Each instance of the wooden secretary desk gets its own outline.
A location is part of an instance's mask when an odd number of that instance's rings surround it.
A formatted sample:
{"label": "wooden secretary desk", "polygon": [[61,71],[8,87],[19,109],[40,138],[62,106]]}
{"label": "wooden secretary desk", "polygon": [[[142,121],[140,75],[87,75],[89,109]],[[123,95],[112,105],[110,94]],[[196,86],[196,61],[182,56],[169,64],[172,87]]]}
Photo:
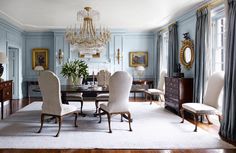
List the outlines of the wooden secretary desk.
{"label": "wooden secretary desk", "polygon": [[3,119],[4,109],[4,102],[9,100],[10,102],[10,113],[12,113],[12,80],[8,81],[6,81],[0,82],[0,94],[1,110],[1,119]]}
{"label": "wooden secretary desk", "polygon": [[165,77],[165,105],[171,108],[172,108],[179,114],[183,103],[190,102],[192,102],[193,94],[193,79],[191,78],[181,78],[169,77]]}

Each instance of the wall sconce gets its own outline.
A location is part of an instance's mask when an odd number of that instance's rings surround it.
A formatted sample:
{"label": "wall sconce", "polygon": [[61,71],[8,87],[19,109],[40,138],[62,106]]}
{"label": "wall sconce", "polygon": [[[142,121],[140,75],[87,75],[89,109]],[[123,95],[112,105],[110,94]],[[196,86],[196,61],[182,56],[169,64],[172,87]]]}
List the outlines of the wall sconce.
{"label": "wall sconce", "polygon": [[64,54],[62,50],[60,48],[57,55],[57,56],[59,64],[61,64],[63,62]]}
{"label": "wall sconce", "polygon": [[117,50],[116,56],[118,63],[119,64],[120,64],[120,60],[123,58],[123,54],[121,52],[119,48]]}

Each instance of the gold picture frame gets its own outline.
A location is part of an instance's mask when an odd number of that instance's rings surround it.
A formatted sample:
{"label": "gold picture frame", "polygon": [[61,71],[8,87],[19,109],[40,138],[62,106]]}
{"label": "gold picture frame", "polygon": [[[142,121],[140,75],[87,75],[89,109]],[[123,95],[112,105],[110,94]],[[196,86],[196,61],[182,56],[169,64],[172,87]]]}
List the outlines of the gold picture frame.
{"label": "gold picture frame", "polygon": [[45,70],[49,69],[48,64],[49,63],[48,54],[49,50],[46,48],[33,48],[32,51],[32,69],[33,69],[37,66],[42,66],[44,69]]}
{"label": "gold picture frame", "polygon": [[142,66],[147,67],[148,65],[148,52],[138,51],[136,52],[129,52],[129,66],[132,67]]}

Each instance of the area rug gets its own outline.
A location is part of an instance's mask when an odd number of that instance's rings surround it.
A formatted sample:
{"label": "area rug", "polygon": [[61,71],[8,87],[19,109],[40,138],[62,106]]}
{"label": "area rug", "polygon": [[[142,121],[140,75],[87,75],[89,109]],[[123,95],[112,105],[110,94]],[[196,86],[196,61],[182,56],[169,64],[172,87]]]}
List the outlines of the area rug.
{"label": "area rug", "polygon": [[[84,107],[84,112],[88,115],[85,117],[78,117],[78,126],[77,128],[73,126],[73,116],[68,116],[64,118],[60,135],[60,137],[52,137],[57,133],[58,125],[52,122],[44,124],[44,128],[40,134],[36,133],[40,125],[40,111],[42,103],[40,102],[34,102],[7,118],[0,122],[0,148],[28,148],[32,149],[43,148],[54,148],[63,149],[67,148],[74,149],[92,149],[96,148],[105,149],[196,149],[225,148],[223,149],[231,148],[235,148],[235,147],[221,140],[217,135],[213,135],[199,128],[198,132],[193,132],[194,125],[186,121],[184,124],[180,124],[181,118],[165,109],[159,105],[155,104],[149,105],[149,103],[129,103],[133,120],[132,125],[133,132],[128,131],[128,121],[120,122],[120,116],[113,116],[111,124],[113,133],[108,133],[108,125],[106,116],[103,116],[103,120],[101,124],[98,123],[98,117],[93,117],[93,115],[95,108],[94,102],[85,102]],[[71,105],[75,105],[79,107],[80,103],[71,103]]]}

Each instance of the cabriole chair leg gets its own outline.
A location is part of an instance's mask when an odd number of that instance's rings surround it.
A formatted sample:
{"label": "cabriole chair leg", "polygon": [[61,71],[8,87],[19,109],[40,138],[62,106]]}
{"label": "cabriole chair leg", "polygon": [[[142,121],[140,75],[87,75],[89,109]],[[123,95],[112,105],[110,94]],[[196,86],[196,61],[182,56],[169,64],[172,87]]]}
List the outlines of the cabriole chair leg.
{"label": "cabriole chair leg", "polygon": [[128,115],[129,128],[129,131],[132,131],[131,124],[131,114],[129,113],[127,113]]}
{"label": "cabriole chair leg", "polygon": [[60,132],[61,128],[62,117],[58,117],[59,123],[59,128],[57,133],[55,137],[58,137]]}
{"label": "cabriole chair leg", "polygon": [[76,113],[78,112],[74,113],[75,117],[74,124],[75,127],[78,127],[77,122],[78,113]]}
{"label": "cabriole chair leg", "polygon": [[111,116],[108,112],[107,114],[108,120],[109,129],[109,133],[112,133],[111,126],[111,122],[110,124],[111,120]]}
{"label": "cabriole chair leg", "polygon": [[198,115],[196,114],[194,115],[195,123],[195,127],[194,132],[197,132],[198,119]]}
{"label": "cabriole chair leg", "polygon": [[101,115],[101,108],[99,108],[99,122],[97,123],[101,123],[102,120]]}
{"label": "cabriole chair leg", "polygon": [[184,110],[185,109],[181,108],[180,112],[182,119],[183,120],[179,123],[184,123]]}
{"label": "cabriole chair leg", "polygon": [[43,127],[44,120],[44,116],[46,115],[42,114],[41,115],[41,125],[39,131],[36,133],[40,133]]}

